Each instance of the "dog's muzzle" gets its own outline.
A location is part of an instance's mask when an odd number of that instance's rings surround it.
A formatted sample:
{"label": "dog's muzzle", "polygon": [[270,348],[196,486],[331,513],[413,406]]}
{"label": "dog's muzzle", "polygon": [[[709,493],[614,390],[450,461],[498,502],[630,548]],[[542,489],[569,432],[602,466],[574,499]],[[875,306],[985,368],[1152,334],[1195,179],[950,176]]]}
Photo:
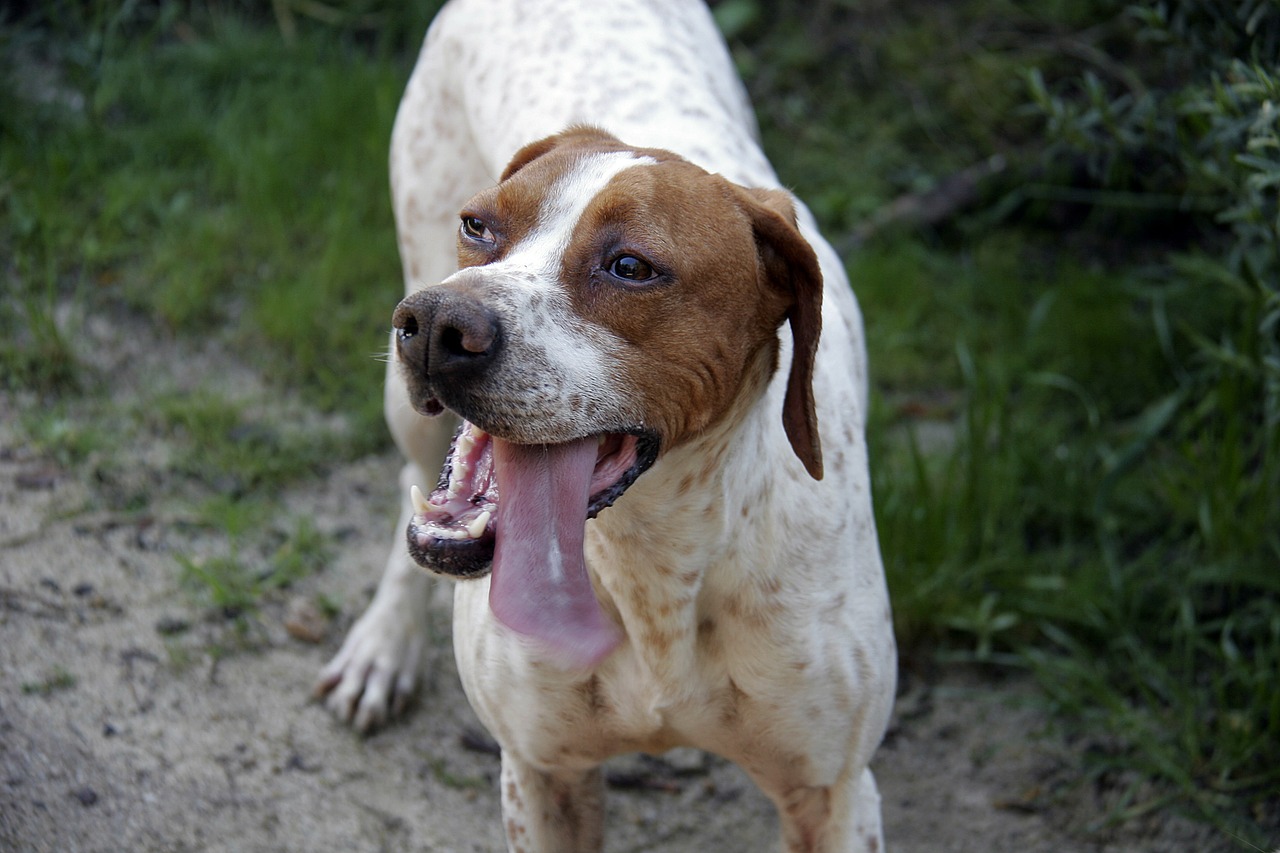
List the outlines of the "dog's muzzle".
{"label": "dog's muzzle", "polygon": [[426,414],[438,414],[442,407],[438,397],[451,388],[460,388],[477,381],[499,361],[505,347],[501,322],[496,312],[475,298],[444,287],[417,291],[401,301],[393,313],[392,322],[399,359],[406,370],[411,400],[415,408]]}

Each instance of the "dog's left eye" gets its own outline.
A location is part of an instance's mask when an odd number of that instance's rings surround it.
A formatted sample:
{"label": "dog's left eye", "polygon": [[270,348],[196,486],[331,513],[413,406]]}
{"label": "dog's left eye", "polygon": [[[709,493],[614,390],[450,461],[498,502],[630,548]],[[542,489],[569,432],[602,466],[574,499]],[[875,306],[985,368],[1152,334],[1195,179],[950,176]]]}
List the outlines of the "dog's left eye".
{"label": "dog's left eye", "polygon": [[463,233],[467,236],[474,239],[489,242],[493,241],[493,236],[489,229],[483,220],[475,216],[463,215],[461,218],[461,225]]}
{"label": "dog's left eye", "polygon": [[649,280],[656,276],[651,265],[642,259],[631,255],[622,255],[614,260],[609,267],[610,273],[617,277],[628,281],[641,282]]}

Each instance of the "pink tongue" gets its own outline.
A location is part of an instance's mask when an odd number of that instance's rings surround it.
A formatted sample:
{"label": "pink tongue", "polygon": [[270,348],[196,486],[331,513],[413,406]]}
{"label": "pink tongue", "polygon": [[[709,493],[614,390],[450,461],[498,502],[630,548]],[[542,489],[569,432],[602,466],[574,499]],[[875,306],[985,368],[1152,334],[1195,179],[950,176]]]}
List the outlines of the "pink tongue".
{"label": "pink tongue", "polygon": [[583,554],[584,531],[598,442],[593,437],[559,445],[520,445],[493,438],[494,468],[498,483],[499,499],[489,603],[498,620],[513,630],[539,640],[568,666],[589,666],[603,659],[619,643],[619,633],[603,612],[591,586]]}

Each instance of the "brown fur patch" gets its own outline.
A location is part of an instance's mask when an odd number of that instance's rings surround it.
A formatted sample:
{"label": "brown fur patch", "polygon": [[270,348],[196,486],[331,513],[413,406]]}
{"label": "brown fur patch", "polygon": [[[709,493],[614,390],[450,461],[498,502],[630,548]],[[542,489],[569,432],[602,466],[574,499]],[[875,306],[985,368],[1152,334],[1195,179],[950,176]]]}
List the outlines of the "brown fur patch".
{"label": "brown fur patch", "polygon": [[[744,393],[758,393],[777,364],[777,328],[790,318],[799,356],[790,379],[807,387],[789,390],[783,419],[796,451],[814,476],[820,476],[821,463],[812,408],[811,351],[817,340],[821,279],[813,252],[796,228],[789,195],[781,191],[745,190],[664,150],[633,149],[657,163],[620,171],[588,204],[563,255],[560,280],[578,315],[608,330],[624,344],[621,355],[628,388],[634,388],[647,424],[659,432],[664,450],[680,445],[727,416]],[[631,150],[597,128],[575,128],[524,147],[510,163],[499,186],[474,196],[462,212],[483,222],[493,239],[479,240],[459,232],[459,261],[462,266],[484,265],[505,256],[536,224],[540,206],[549,188],[587,154]],[[627,281],[612,274],[612,263],[624,254],[642,259],[655,273],[649,281]],[[712,476],[722,460],[709,460],[702,480]]]}

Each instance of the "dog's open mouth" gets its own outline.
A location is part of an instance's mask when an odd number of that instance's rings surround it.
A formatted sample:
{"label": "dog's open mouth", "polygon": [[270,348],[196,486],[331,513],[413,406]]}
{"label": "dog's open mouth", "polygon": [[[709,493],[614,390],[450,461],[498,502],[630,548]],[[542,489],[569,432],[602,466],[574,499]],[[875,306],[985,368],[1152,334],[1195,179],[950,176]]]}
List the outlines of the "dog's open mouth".
{"label": "dog's open mouth", "polygon": [[571,665],[587,665],[603,657],[616,643],[616,630],[606,619],[593,592],[583,556],[584,523],[614,502],[652,464],[657,454],[657,440],[649,434],[610,433],[552,445],[515,444],[490,435],[472,423],[462,423],[437,486],[428,498],[414,486],[415,513],[406,532],[411,557],[428,570],[461,578],[480,577],[492,571],[489,602],[495,616],[514,631],[541,639]]}

